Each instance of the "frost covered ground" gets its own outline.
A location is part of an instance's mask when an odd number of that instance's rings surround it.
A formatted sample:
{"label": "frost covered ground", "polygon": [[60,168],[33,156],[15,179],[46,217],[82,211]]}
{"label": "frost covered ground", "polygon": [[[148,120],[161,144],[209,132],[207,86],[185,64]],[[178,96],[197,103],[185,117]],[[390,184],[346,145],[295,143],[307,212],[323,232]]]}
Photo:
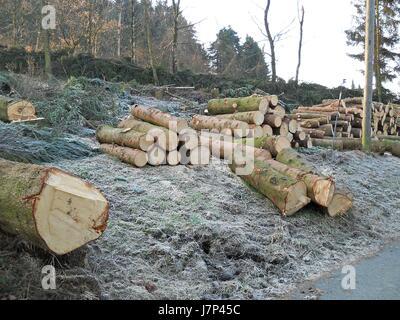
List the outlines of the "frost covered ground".
{"label": "frost covered ground", "polygon": [[[313,148],[305,155],[318,166],[320,170],[333,175],[338,183],[350,189],[355,197],[355,207],[348,216],[337,219],[329,218],[316,208],[308,207],[293,217],[283,219],[268,200],[248,187],[219,160],[206,167],[167,167],[136,169],[103,155],[76,161],[64,161],[54,164],[92,182],[106,194],[111,206],[109,227],[103,238],[74,254],[63,258],[51,257],[27,246],[18,240],[0,235],[0,297],[7,298],[116,299],[282,299],[307,280],[312,280],[331,270],[375,252],[386,243],[397,238],[400,230],[400,159],[389,156],[366,155],[360,152],[340,153]],[[58,290],[44,293],[40,286],[41,268],[50,263],[56,266],[58,274]]]}

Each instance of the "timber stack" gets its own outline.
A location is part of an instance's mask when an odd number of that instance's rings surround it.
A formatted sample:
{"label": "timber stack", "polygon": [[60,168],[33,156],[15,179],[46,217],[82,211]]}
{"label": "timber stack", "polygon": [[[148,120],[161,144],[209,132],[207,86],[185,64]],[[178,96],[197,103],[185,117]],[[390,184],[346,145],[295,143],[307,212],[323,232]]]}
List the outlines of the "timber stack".
{"label": "timber stack", "polygon": [[[287,114],[285,109],[280,103],[278,96],[273,95],[269,96],[262,96],[254,95],[249,97],[239,98],[214,99],[209,101],[206,114],[222,120],[234,120],[248,123],[247,133],[244,135],[237,131],[236,136],[249,138],[272,137],[272,136],[286,138],[291,143],[292,147],[297,148],[301,147],[308,148],[312,148],[312,132],[306,128],[301,127],[296,119],[289,114]],[[218,129],[214,127],[212,131],[218,133]],[[219,133],[226,134],[223,129]]]}
{"label": "timber stack", "polygon": [[296,151],[291,147],[312,147],[311,134],[302,128],[297,120],[291,118],[279,104],[278,96],[252,96],[244,98],[211,100],[208,105],[207,115],[195,115],[190,122],[177,118],[153,108],[134,106],[130,116],[122,121],[117,128],[102,126],[97,131],[97,138],[104,152],[137,167],[143,167],[147,164],[154,165],[208,165],[212,156],[228,160],[231,170],[265,196],[279,209],[282,215],[287,216],[294,214],[312,202],[333,216],[344,214],[351,209],[352,201],[347,198],[344,202],[337,192],[333,178],[322,175]]}
{"label": "timber stack", "polygon": [[[362,138],[362,133],[363,113],[362,98],[349,98],[342,100],[324,100],[322,104],[309,107],[300,107],[296,109],[290,117],[297,120],[302,128],[311,134],[312,138],[317,139],[329,138],[334,136],[337,138]],[[374,102],[372,109],[372,122],[373,136],[400,136],[400,107],[393,104],[385,105],[381,103]]]}

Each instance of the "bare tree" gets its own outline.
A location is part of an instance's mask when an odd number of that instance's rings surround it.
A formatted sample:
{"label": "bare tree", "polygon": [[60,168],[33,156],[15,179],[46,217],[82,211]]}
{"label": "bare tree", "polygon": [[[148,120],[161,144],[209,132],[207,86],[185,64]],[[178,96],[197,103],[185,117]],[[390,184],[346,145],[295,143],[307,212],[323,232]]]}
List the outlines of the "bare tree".
{"label": "bare tree", "polygon": [[132,0],[130,1],[131,7],[131,27],[130,25],[131,31],[131,37],[130,41],[131,49],[131,62],[134,63],[136,62],[136,20],[135,16],[136,12],[136,0]]}
{"label": "bare tree", "polygon": [[303,36],[304,21],[305,15],[305,11],[304,6],[302,6],[301,11],[301,15],[299,16],[300,30],[300,36],[298,52],[298,63],[296,73],[295,81],[296,85],[298,85],[299,79],[299,75],[300,71],[302,54]]}
{"label": "bare tree", "polygon": [[149,56],[150,64],[153,73],[153,77],[155,85],[159,85],[159,81],[157,71],[155,67],[154,61],[153,50],[153,46],[151,32],[150,9],[151,5],[150,0],[144,0],[144,6],[145,26],[147,43]]}
{"label": "bare tree", "polygon": [[294,21],[294,19],[292,20],[290,24],[279,32],[274,35],[272,34],[269,21],[269,17],[271,2],[271,0],[267,0],[267,5],[264,12],[264,24],[266,32],[266,34],[262,31],[260,27],[259,28],[262,33],[267,37],[270,46],[271,68],[272,74],[271,81],[276,84],[277,78],[276,57],[276,53],[275,49],[276,47],[276,43],[282,40],[286,34],[290,32],[290,27]]}
{"label": "bare tree", "polygon": [[272,77],[271,79],[274,84],[277,80],[276,63],[275,42],[275,38],[273,37],[270,29],[269,20],[269,14],[270,10],[271,0],[267,0],[267,5],[265,11],[264,18],[264,22],[267,35],[270,46],[271,56],[271,61]]}
{"label": "bare tree", "polygon": [[118,23],[118,35],[117,52],[117,56],[120,57],[121,57],[121,52],[122,34],[122,19],[123,3],[124,2],[120,1],[119,6]]}
{"label": "bare tree", "polygon": [[174,25],[173,26],[173,34],[172,55],[172,74],[176,74],[178,68],[177,57],[178,38],[179,34],[179,19],[182,13],[180,9],[180,0],[172,0],[173,8]]}

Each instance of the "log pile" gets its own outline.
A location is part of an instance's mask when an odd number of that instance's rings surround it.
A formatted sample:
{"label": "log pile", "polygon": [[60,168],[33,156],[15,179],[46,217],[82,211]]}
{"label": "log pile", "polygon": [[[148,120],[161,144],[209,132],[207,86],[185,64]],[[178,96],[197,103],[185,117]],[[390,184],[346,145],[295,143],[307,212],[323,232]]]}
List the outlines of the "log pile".
{"label": "log pile", "polygon": [[216,125],[206,125],[200,126],[196,123],[191,125],[199,129],[212,129],[214,133],[219,133],[231,135],[231,132],[222,127],[218,123],[218,119],[221,121],[240,121],[246,123],[240,127],[240,130],[236,129],[232,134],[237,137],[258,138],[265,136],[277,136],[288,139],[293,148],[297,148],[301,147],[308,148],[312,148],[312,137],[315,137],[315,132],[308,126],[300,126],[296,118],[286,112],[284,107],[280,105],[278,96],[262,96],[254,95],[254,96],[242,98],[236,98],[214,99],[209,101],[206,113],[212,117],[202,117],[207,123],[214,121]]}
{"label": "log pile", "polygon": [[[313,139],[323,139],[335,136],[337,138],[362,138],[362,133],[363,111],[362,98],[350,98],[342,100],[324,100],[322,104],[309,107],[300,107],[293,111],[291,118],[295,119],[299,122],[301,127],[309,133]],[[398,106],[391,104],[386,105],[374,102],[372,110],[372,127],[374,136],[400,136],[400,109]]]}
{"label": "log pile", "polygon": [[[97,138],[104,152],[117,158],[123,162],[142,168],[147,164],[154,165],[176,165],[180,164],[205,165],[209,164],[211,156],[227,160],[232,170],[245,181],[271,200],[284,216],[291,216],[312,202],[322,208],[332,216],[347,213],[351,206],[347,200],[342,203],[336,192],[335,183],[332,178],[318,173],[292,146],[312,147],[313,124],[304,124],[309,128],[302,128],[298,121],[287,114],[276,96],[253,96],[247,98],[211,100],[208,105],[207,115],[196,115],[188,122],[171,116],[156,109],[134,106],[130,117],[122,121],[117,128],[102,126],[97,131]],[[334,198],[334,208],[329,209]]]}

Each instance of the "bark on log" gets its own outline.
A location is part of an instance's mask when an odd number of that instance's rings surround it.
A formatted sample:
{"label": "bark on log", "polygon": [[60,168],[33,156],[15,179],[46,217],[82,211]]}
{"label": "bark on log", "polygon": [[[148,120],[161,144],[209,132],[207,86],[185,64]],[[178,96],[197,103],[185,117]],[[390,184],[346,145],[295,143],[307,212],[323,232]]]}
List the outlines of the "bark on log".
{"label": "bark on log", "polygon": [[200,131],[205,129],[208,130],[216,129],[220,130],[226,129],[230,129],[234,131],[234,135],[238,137],[245,137],[249,128],[248,124],[244,122],[233,120],[220,119],[215,117],[203,116],[197,115],[193,117],[191,123],[190,121],[190,126],[194,129]]}
{"label": "bark on log", "polygon": [[242,112],[259,111],[265,115],[269,110],[270,105],[272,105],[272,102],[275,102],[276,98],[272,97],[254,96],[242,98],[236,98],[216,99],[210,100],[208,104],[208,115],[215,115],[232,114],[238,112]]}
{"label": "bark on log", "polygon": [[148,161],[148,158],[146,153],[140,150],[112,145],[108,144],[102,144],[100,148],[103,152],[108,154],[117,158],[121,161],[125,163],[130,164],[136,167],[141,168],[147,165]]}
{"label": "bark on log", "polygon": [[291,167],[296,168],[302,170],[306,172],[316,172],[314,166],[299,153],[295,150],[291,149],[285,149],[280,152],[276,158],[276,160]]}
{"label": "bark on log", "polygon": [[309,129],[314,129],[319,128],[321,124],[320,123],[318,120],[310,119],[308,120],[302,121],[300,124],[301,127]]}
{"label": "bark on log", "polygon": [[[250,175],[240,177],[262,194],[266,196],[281,212],[283,216],[289,216],[294,214],[310,203],[311,199],[307,197],[307,187],[303,181],[299,181],[274,169],[270,162],[262,161],[256,159],[254,162],[254,169]],[[234,173],[238,168],[237,164],[229,165]]]}
{"label": "bark on log", "polygon": [[264,114],[259,111],[254,111],[250,112],[240,112],[232,114],[226,115],[219,115],[215,117],[222,119],[235,120],[245,122],[251,125],[253,124],[259,126],[263,124],[264,122]]}
{"label": "bark on log", "polygon": [[280,136],[282,137],[263,137],[255,139],[254,140],[254,147],[262,149],[267,150],[270,152],[273,157],[276,157],[282,150],[291,148],[291,144],[288,138],[286,137]]}
{"label": "bark on log", "polygon": [[154,125],[160,126],[173,131],[173,132],[180,133],[183,129],[188,128],[188,124],[186,120],[178,118],[154,108],[148,108],[136,105],[133,107],[131,112],[133,116],[141,120],[145,121]]}
{"label": "bark on log", "polygon": [[312,138],[317,138],[322,139],[325,135],[325,131],[317,129],[309,129],[303,128],[302,130],[308,135]]}
{"label": "bark on log", "polygon": [[312,139],[313,145],[319,147],[324,148],[337,150],[342,151],[344,150],[343,142],[340,140],[335,139],[335,141],[332,137],[332,139]]}
{"label": "bark on log", "polygon": [[272,165],[274,169],[297,180],[303,181],[307,187],[307,194],[310,199],[315,203],[323,207],[328,207],[332,200],[333,196],[335,192],[335,183],[332,178],[320,176],[313,173],[314,172],[309,172],[295,168],[289,166],[280,162],[273,160],[267,161]]}
{"label": "bark on log", "polygon": [[107,227],[109,205],[106,199],[94,186],[58,169],[26,164],[21,164],[0,159],[0,175],[1,179],[0,190],[0,228],[7,233],[20,236],[34,244],[58,255],[63,255],[71,252],[100,237]]}
{"label": "bark on log", "polygon": [[96,136],[98,141],[102,144],[115,144],[122,147],[128,147],[139,150],[148,151],[156,142],[154,138],[150,137],[143,133],[137,132],[133,130],[129,129],[119,129],[108,126],[102,126],[97,129]]}
{"label": "bark on log", "polygon": [[249,125],[249,129],[247,134],[246,137],[249,138],[258,138],[264,136],[264,129],[260,126],[253,125]]}
{"label": "bark on log", "polygon": [[273,136],[273,131],[272,127],[266,124],[267,125],[264,125],[262,126],[263,130],[263,136]]}
{"label": "bark on log", "polygon": [[0,96],[0,120],[6,122],[18,121],[25,120],[32,120],[36,119],[36,112],[35,108],[32,103],[28,101],[15,99],[7,97]]}
{"label": "bark on log", "polygon": [[158,126],[145,122],[137,120],[132,117],[129,117],[119,123],[118,128],[125,129],[132,129],[135,131],[147,134],[154,136],[160,135],[160,131],[164,132],[164,136],[159,137],[158,141],[162,140],[166,142],[166,150],[171,151],[176,150],[178,146],[178,137],[176,133],[163,127]]}

